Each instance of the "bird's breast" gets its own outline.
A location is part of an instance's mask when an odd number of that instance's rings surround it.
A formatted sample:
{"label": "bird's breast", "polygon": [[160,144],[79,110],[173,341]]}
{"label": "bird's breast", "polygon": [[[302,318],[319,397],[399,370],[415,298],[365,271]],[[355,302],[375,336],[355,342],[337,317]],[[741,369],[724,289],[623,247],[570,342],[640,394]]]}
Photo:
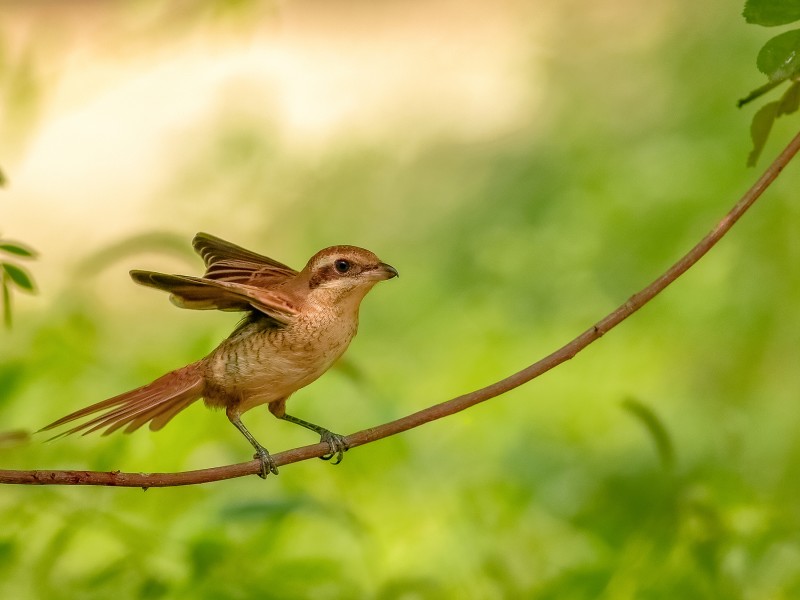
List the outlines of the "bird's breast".
{"label": "bird's breast", "polygon": [[339,315],[312,312],[299,317],[289,325],[282,327],[254,328],[224,342],[208,357],[206,377],[211,396],[223,396],[218,399],[206,398],[212,404],[227,404],[235,401],[243,412],[255,406],[285,398],[319,377],[343,354],[356,333],[358,324],[357,317],[345,318]]}

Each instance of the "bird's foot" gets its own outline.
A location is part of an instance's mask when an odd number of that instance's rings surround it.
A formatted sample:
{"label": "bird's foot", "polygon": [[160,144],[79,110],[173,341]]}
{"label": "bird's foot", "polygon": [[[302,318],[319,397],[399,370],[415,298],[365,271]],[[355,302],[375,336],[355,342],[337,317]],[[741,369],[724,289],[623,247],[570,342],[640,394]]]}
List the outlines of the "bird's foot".
{"label": "bird's foot", "polygon": [[327,443],[330,448],[330,452],[319,458],[325,460],[332,460],[331,464],[339,464],[342,460],[344,454],[349,448],[344,436],[326,430],[321,434],[320,441],[322,443]]}
{"label": "bird's foot", "polygon": [[261,471],[259,475],[262,479],[266,479],[267,475],[271,473],[278,476],[278,469],[273,458],[265,448],[259,447],[253,458],[261,460]]}

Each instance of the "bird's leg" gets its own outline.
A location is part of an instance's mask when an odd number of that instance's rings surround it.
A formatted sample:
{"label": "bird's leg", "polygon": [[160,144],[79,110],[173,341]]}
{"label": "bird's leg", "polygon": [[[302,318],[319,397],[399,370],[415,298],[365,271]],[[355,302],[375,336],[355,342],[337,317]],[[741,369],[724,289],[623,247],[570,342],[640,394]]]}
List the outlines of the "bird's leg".
{"label": "bird's leg", "polygon": [[258,442],[241,421],[240,416],[238,411],[234,409],[228,408],[226,414],[231,423],[241,432],[256,450],[254,457],[261,461],[261,472],[259,476],[265,479],[269,473],[278,474],[278,470],[273,458],[266,449]]}
{"label": "bird's leg", "polygon": [[285,405],[287,398],[282,399],[269,403],[268,408],[275,417],[294,423],[319,434],[321,443],[327,443],[330,448],[330,452],[321,457],[324,461],[334,459],[332,464],[338,464],[343,460],[343,455],[349,448],[344,437],[320,426],[314,424],[285,413]]}
{"label": "bird's leg", "polygon": [[334,459],[331,464],[338,464],[342,461],[344,452],[349,449],[344,436],[334,433],[327,429],[285,413],[278,418],[298,425],[315,432],[320,435],[320,442],[329,444],[330,452],[320,457],[324,460],[329,460]]}

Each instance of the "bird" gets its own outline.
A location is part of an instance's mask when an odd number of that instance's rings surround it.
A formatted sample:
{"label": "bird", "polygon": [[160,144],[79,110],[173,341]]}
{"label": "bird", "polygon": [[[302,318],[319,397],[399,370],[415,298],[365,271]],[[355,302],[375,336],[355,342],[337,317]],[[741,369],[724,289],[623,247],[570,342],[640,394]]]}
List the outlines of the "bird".
{"label": "bird", "polygon": [[206,407],[224,409],[227,418],[255,448],[255,457],[261,461],[260,477],[279,473],[273,458],[242,423],[241,415],[264,403],[275,417],[314,431],[331,450],[321,458],[339,463],[348,448],[344,436],[286,413],[286,402],[293,393],[318,379],[346,350],[358,330],[358,312],[363,297],[379,282],[399,276],[395,268],[379,259],[373,252],[356,246],[342,245],[327,247],[314,254],[301,271],[202,231],[195,236],[191,245],[204,261],[205,273],[200,277],[136,270],[129,272],[135,283],[168,292],[172,303],[184,309],[234,311],[244,312],[244,316],[232,333],[204,358],[162,376],[148,384],[81,409],[60,418],[39,430],[44,432],[87,417],[91,418],[55,437],[104,430],[103,436],[123,428],[127,434],[148,423],[151,430],[160,430],[179,413],[202,398]]}

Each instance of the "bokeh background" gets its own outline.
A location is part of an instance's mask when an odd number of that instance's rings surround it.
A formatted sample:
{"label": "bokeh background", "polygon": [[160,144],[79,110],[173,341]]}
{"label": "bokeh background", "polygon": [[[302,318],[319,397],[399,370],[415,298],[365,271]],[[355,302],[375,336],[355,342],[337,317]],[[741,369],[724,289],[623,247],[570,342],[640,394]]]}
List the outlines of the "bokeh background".
{"label": "bokeh background", "polygon": [[[3,2],[0,20],[0,163],[10,182],[0,193],[2,234],[37,248],[37,295],[14,294],[14,328],[0,332],[0,467],[179,471],[248,460],[252,451],[223,415],[195,405],[158,433],[25,441],[27,433],[71,410],[139,385],[206,354],[234,327],[237,315],[176,310],[160,293],[133,286],[126,273],[131,267],[197,274],[202,266],[188,245],[195,231],[208,231],[296,266],[326,244],[347,243],[370,247],[403,275],[371,292],[362,309],[361,330],[344,364],[292,398],[293,413],[347,434],[493,382],[543,356],[585,329],[655,277],[707,232],[759,173],[745,168],[753,108],[737,110],[734,102],[763,81],[754,66],[756,51],[772,33],[743,23],[740,3],[721,0],[342,1],[298,0],[286,2]],[[0,595],[9,598],[284,598],[608,598],[794,598],[800,596],[800,312],[799,166],[794,163],[729,237],[657,300],[573,360],[525,387],[455,416],[350,452],[338,468],[316,460],[289,466],[265,482],[253,477],[188,488],[138,489],[4,487],[0,492]],[[314,437],[257,409],[244,417],[249,427],[274,451],[314,442]],[[798,119],[778,123],[759,170],[793,134]]]}

